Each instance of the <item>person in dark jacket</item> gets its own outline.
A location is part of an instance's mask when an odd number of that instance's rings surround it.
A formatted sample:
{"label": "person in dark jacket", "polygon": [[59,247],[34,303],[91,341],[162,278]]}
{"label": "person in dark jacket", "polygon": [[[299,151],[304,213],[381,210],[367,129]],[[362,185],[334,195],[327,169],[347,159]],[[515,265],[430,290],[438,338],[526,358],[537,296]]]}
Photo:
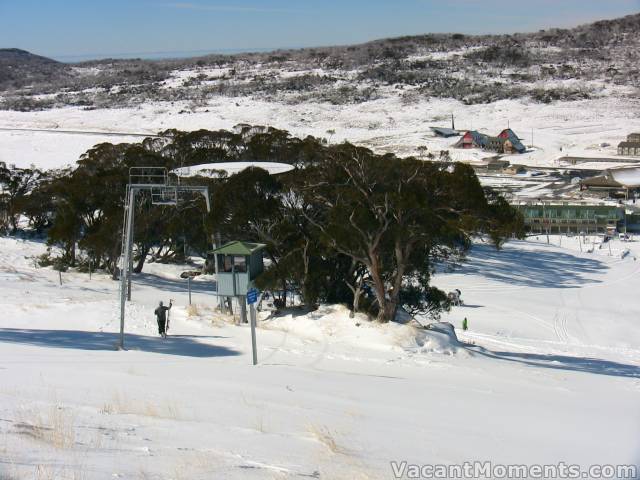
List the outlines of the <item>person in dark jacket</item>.
{"label": "person in dark jacket", "polygon": [[164,306],[162,301],[160,301],[158,306],[154,312],[157,318],[158,328],[159,334],[164,338],[166,338],[166,329],[165,331],[167,317],[166,312],[171,309],[172,305],[171,300],[168,307]]}

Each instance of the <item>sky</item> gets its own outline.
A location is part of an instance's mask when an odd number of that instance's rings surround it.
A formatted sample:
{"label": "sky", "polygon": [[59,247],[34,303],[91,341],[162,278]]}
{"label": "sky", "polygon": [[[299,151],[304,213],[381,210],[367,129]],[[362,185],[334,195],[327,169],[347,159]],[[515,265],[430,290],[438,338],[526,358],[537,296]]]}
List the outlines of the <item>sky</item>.
{"label": "sky", "polygon": [[379,38],[427,33],[456,32],[468,34],[525,32],[554,27],[569,27],[605,18],[612,18],[640,12],[640,0],[205,0],[182,1],[160,0],[0,0],[0,48],[19,48],[65,61],[114,56],[166,57],[215,52],[261,51],[269,49],[352,44]]}

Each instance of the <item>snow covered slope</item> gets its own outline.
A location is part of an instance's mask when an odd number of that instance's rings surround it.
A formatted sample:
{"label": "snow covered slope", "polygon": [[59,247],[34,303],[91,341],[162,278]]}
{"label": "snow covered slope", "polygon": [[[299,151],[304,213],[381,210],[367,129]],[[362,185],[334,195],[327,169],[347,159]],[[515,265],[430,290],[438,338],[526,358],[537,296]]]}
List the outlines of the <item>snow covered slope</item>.
{"label": "snow covered slope", "polygon": [[[344,307],[324,307],[310,314],[294,313],[263,320],[258,330],[259,366],[251,366],[249,328],[235,325],[214,313],[211,286],[206,280],[194,282],[194,307],[188,308],[185,280],[179,280],[179,268],[156,265],[134,280],[133,302],[128,306],[127,351],[116,351],[118,323],[117,284],[105,276],[63,272],[61,286],[57,271],[35,268],[31,257],[45,250],[42,244],[4,238],[0,240],[0,289],[4,314],[0,319],[0,478],[284,479],[289,478],[359,479],[393,478],[390,461],[458,464],[468,460],[491,460],[498,463],[535,463],[622,464],[639,463],[640,379],[640,307],[635,299],[640,263],[634,260],[637,244],[629,243],[633,253],[620,260],[616,248],[581,254],[573,244],[561,247],[534,241],[509,243],[500,254],[480,244],[460,270],[436,275],[435,282],[444,288],[460,288],[465,304],[442,319],[456,325],[467,316],[471,330],[457,333],[464,344],[405,325],[373,325],[360,315],[350,320]],[[157,338],[152,311],[158,300],[175,299],[168,340]]]}
{"label": "snow covered slope", "polygon": [[[590,100],[541,104],[523,100],[504,100],[489,104],[465,105],[455,100],[445,99],[424,100],[405,106],[400,98],[391,94],[387,97],[358,104],[340,105],[317,103],[292,104],[264,101],[248,97],[238,98],[216,97],[194,111],[187,112],[187,102],[163,103],[150,103],[134,108],[95,110],[87,111],[74,107],[35,112],[0,111],[0,161],[23,167],[33,164],[45,169],[74,164],[80,155],[97,143],[104,142],[119,143],[141,141],[139,137],[123,134],[154,134],[170,128],[188,131],[199,129],[229,129],[238,124],[267,125],[284,129],[301,138],[308,135],[327,138],[332,142],[349,141],[384,153],[391,152],[402,156],[423,154],[418,148],[424,146],[437,157],[441,150],[449,150],[453,160],[476,161],[494,154],[477,150],[452,149],[457,138],[446,139],[435,137],[430,126],[450,126],[450,115],[455,114],[456,128],[477,130],[494,136],[509,126],[519,135],[528,149],[527,153],[504,156],[513,163],[541,166],[555,166],[557,158],[567,155],[590,157],[615,157],[617,144],[631,132],[640,130],[640,100],[628,98],[606,97]],[[47,129],[51,132],[9,131],[1,128]],[[55,133],[64,130],[111,133],[102,135],[74,133]]]}

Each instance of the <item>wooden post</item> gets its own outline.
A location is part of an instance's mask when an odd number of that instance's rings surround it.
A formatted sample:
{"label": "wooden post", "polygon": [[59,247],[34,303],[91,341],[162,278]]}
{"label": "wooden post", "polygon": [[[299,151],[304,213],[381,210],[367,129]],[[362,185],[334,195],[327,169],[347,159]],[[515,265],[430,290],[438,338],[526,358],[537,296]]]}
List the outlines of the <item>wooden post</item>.
{"label": "wooden post", "polygon": [[240,304],[241,318],[241,323],[248,323],[247,317],[246,300],[246,296],[239,296],[235,298],[238,298]]}

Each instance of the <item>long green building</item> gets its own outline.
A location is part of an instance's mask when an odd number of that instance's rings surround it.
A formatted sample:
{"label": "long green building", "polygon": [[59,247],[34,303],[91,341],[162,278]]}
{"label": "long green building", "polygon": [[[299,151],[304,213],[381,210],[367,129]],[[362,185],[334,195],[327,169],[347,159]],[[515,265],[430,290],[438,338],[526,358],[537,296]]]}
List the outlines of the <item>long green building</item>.
{"label": "long green building", "polygon": [[523,213],[525,226],[531,233],[605,233],[619,230],[625,219],[625,210],[622,206],[610,205],[601,205],[550,203],[538,203],[532,204],[514,205]]}

